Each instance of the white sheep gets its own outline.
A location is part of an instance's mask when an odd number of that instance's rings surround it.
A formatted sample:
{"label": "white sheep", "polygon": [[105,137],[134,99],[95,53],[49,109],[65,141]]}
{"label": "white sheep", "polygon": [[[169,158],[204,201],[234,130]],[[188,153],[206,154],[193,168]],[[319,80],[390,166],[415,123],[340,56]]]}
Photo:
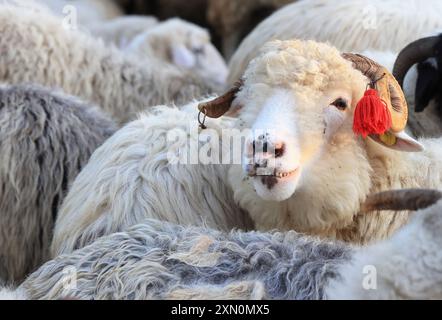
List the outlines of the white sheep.
{"label": "white sheep", "polygon": [[[36,299],[135,300],[158,299],[190,300],[194,299],[243,300],[276,299],[280,300],[339,299],[442,299],[442,256],[440,249],[442,242],[442,205],[440,192],[432,193],[431,197],[423,194],[426,200],[418,196],[408,203],[416,209],[416,202],[431,207],[416,212],[416,215],[404,229],[390,239],[362,248],[356,248],[342,243],[320,240],[292,232],[282,233],[238,232],[225,233],[205,228],[185,227],[154,220],[149,220],[118,233],[103,237],[86,247],[48,262],[27,278],[16,291],[5,290],[6,297],[20,299]],[[382,201],[370,208],[406,208],[403,202],[391,197],[381,196]],[[399,198],[412,196],[409,190]]]}
{"label": "white sheep", "polygon": [[115,48],[106,46],[103,42],[76,30],[65,28],[62,20],[48,13],[22,9],[14,6],[3,4],[0,8],[0,46],[2,53],[0,57],[0,81],[11,83],[33,82],[49,87],[62,88],[64,92],[80,97],[97,105],[121,122],[134,118],[137,113],[150,106],[170,102],[185,103],[195,98],[202,96],[215,89],[198,77],[189,72],[185,73],[178,69],[155,59],[139,61],[125,55]]}
{"label": "white sheep", "polygon": [[[334,47],[310,41],[277,41],[267,44],[245,73],[243,83],[215,101],[201,104],[208,116],[221,116],[229,107],[238,114],[233,126],[237,129],[252,129],[251,134],[240,130],[238,135],[247,134],[246,152],[240,164],[224,164],[229,171],[229,184],[234,193],[235,204],[251,215],[256,227],[261,230],[292,230],[362,244],[388,237],[408,221],[409,212],[393,215],[389,211],[367,216],[360,209],[368,194],[394,188],[441,188],[439,176],[442,169],[439,161],[442,145],[439,140],[416,141],[404,132],[407,120],[407,106],[400,87],[388,71],[368,59],[354,55],[341,55]],[[207,179],[197,178],[206,168],[205,164],[177,166],[167,162],[167,149],[163,142],[160,149],[141,147],[159,140],[146,132],[136,133],[130,125],[121,131],[93,156],[88,166],[74,184],[64,204],[55,228],[52,255],[70,251],[95,239],[99,235],[106,234],[124,224],[138,222],[142,218],[157,218],[180,223],[174,216],[152,216],[146,208],[152,204],[144,199],[168,196],[170,189],[180,188],[182,183],[199,186],[204,179],[207,188],[219,188]],[[368,82],[382,78],[378,84],[383,98],[388,104],[392,120],[391,130],[383,134],[373,134],[365,140],[352,132],[356,105],[363,95]],[[179,195],[176,207],[183,208],[182,215],[192,216],[192,211],[187,212],[189,205],[204,205],[212,208],[210,215],[222,217],[223,213],[210,206],[215,202],[198,193],[175,193]],[[169,125],[160,119],[152,119],[152,124],[143,128],[157,126],[167,129]],[[139,206],[135,217],[128,217],[128,206]],[[418,153],[408,153],[399,151],[422,151],[424,144],[428,150]],[[197,113],[194,109],[190,115],[196,124]],[[181,143],[182,150],[189,150],[186,144]],[[164,168],[159,177],[156,168]],[[174,212],[172,207],[165,212]],[[147,183],[153,187],[143,187]]]}
{"label": "white sheep", "polygon": [[309,1],[300,1],[282,8],[264,21],[243,41],[231,60],[229,66],[230,71],[228,83],[233,84],[242,75],[248,64],[256,55],[262,45],[271,40],[287,40],[292,38],[328,42],[342,51],[359,53],[365,50],[391,51],[398,52],[409,43],[437,29],[442,27],[442,20],[440,16],[442,9],[442,2],[438,0],[426,1],[424,6],[420,0],[373,0],[368,2],[364,0],[311,0]]}
{"label": "white sheep", "polygon": [[92,34],[103,39],[108,43],[115,44],[127,54],[135,55],[139,60],[148,63],[153,57],[180,69],[187,73],[191,73],[210,83],[215,87],[225,88],[228,71],[225,61],[212,43],[208,31],[196,25],[177,18],[170,19],[164,22],[159,23],[151,17],[128,16],[115,19],[105,23],[100,23],[89,28]]}

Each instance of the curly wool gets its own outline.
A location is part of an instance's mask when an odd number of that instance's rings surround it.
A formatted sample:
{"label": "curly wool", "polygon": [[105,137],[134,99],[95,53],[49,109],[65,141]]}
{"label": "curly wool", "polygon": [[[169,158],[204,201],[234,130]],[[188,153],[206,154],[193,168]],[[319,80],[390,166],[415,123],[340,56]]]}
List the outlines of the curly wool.
{"label": "curly wool", "polygon": [[116,125],[96,108],[61,93],[55,93],[50,90],[34,86],[0,86],[0,249],[0,279],[8,282],[19,281],[49,258],[49,248],[52,238],[52,232],[59,207],[68,191],[70,185],[98,146],[114,133]]}
{"label": "curly wool", "polygon": [[[329,280],[337,277],[336,271],[338,266],[348,261],[352,250],[343,245],[320,241],[291,232],[287,233],[246,233],[235,231],[227,234],[204,228],[178,226],[155,220],[148,220],[125,231],[101,238],[92,244],[69,255],[62,255],[47,263],[25,281],[20,288],[32,299],[56,299],[68,296],[80,299],[263,299],[321,299],[325,297],[324,289]],[[66,286],[69,278],[76,282],[74,287]]]}
{"label": "curly wool", "polygon": [[372,0],[368,2],[364,0],[309,0],[290,4],[279,10],[260,24],[242,43],[232,58],[229,65],[230,72],[228,83],[232,84],[240,78],[249,63],[265,43],[271,40],[301,39],[328,42],[344,52],[361,52],[367,50],[389,51],[398,52],[409,43],[442,26],[442,20],[439,15],[442,10],[442,2],[438,0],[427,1],[423,6],[420,0]]}
{"label": "curly wool", "polygon": [[213,91],[203,81],[153,59],[149,64],[132,59],[115,48],[106,46],[103,42],[76,30],[69,30],[64,27],[61,19],[44,12],[38,12],[3,4],[0,8],[0,32],[2,36],[0,40],[0,80],[12,84],[27,82],[37,83],[49,87],[62,88],[64,92],[94,103],[110,114],[115,119],[123,123],[135,117],[137,113],[151,106],[166,103],[185,103]]}
{"label": "curly wool", "polygon": [[[93,154],[89,163],[79,175],[73,184],[60,210],[55,228],[52,249],[53,257],[85,246],[101,236],[120,231],[147,218],[152,218],[184,225],[205,225],[216,229],[227,230],[234,228],[250,229],[253,225],[248,216],[234,203],[232,191],[227,183],[227,166],[215,164],[193,164],[202,147],[207,146],[211,149],[218,147],[218,141],[214,139],[207,143],[207,137],[200,136],[197,121],[196,103],[192,103],[180,110],[176,108],[158,107],[143,115],[136,121],[130,123],[120,130]],[[233,119],[225,118],[220,120],[208,120],[212,133],[221,135],[221,129],[231,127]],[[175,156],[186,155],[180,163],[175,163]]]}

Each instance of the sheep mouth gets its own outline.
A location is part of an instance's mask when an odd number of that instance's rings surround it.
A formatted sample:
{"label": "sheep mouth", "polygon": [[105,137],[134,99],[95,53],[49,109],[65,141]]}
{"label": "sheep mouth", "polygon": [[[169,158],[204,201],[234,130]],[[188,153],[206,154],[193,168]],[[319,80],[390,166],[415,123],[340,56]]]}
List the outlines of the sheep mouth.
{"label": "sheep mouth", "polygon": [[270,190],[274,189],[277,185],[282,184],[283,186],[296,180],[296,179],[298,175],[298,169],[291,171],[274,171],[273,174],[256,176],[255,179],[260,179],[260,182],[269,190]]}
{"label": "sheep mouth", "polygon": [[275,177],[279,179],[290,178],[297,175],[298,173],[298,169],[295,169],[295,170],[287,172],[278,172],[273,175]]}
{"label": "sheep mouth", "polygon": [[256,174],[256,173],[248,175],[251,177],[261,178],[270,177],[278,179],[286,179],[291,178],[297,175],[299,171],[299,168],[296,169],[291,171],[280,171],[274,170],[272,174]]}

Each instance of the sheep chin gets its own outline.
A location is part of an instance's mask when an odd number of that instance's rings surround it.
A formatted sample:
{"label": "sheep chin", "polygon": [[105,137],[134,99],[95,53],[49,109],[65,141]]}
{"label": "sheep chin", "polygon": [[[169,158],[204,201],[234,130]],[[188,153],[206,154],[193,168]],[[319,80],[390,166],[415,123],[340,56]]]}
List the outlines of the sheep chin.
{"label": "sheep chin", "polygon": [[253,177],[253,184],[257,194],[264,200],[267,201],[281,202],[287,200],[292,197],[298,187],[299,179],[300,174],[296,174],[289,177],[283,178],[278,178],[273,176],[269,176]]}

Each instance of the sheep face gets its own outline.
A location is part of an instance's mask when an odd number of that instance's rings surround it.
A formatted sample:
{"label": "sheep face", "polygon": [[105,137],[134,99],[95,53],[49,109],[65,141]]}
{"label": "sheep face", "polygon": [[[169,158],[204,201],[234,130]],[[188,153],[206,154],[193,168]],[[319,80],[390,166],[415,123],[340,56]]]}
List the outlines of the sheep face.
{"label": "sheep face", "polygon": [[271,43],[264,48],[263,52],[250,66],[245,75],[245,84],[237,99],[237,103],[243,106],[240,117],[245,126],[252,129],[246,143],[243,166],[244,174],[251,178],[256,191],[262,199],[272,201],[283,201],[289,199],[297,190],[310,181],[316,166],[320,166],[329,159],[323,156],[325,150],[333,146],[337,139],[357,140],[352,131],[352,117],[357,98],[361,97],[366,86],[366,80],[336,51],[327,46],[309,42],[305,43],[290,41]]}
{"label": "sheep face", "polygon": [[334,136],[340,130],[342,134],[346,134],[348,139],[354,139],[351,129],[351,114],[352,92],[343,88],[330,90],[326,92],[314,92],[314,98],[308,98],[295,90],[275,88],[257,111],[256,117],[251,124],[252,133],[247,140],[243,165],[245,174],[252,178],[255,189],[260,197],[266,200],[275,201],[282,201],[291,197],[298,187],[302,187],[302,183],[309,181],[304,177],[309,175],[310,169],[316,162],[327,161],[321,158],[322,151],[333,141]]}
{"label": "sheep face", "polygon": [[[250,64],[242,79],[224,95],[199,105],[198,109],[208,117],[216,118],[230,111],[238,114],[237,126],[246,137],[242,165],[232,165],[229,170],[229,182],[234,192],[235,201],[250,214],[258,228],[280,228],[295,227],[298,231],[322,234],[350,225],[372,187],[373,167],[370,160],[373,154],[383,157],[389,148],[399,151],[422,152],[423,146],[403,132],[406,125],[408,111],[403,93],[395,79],[384,67],[365,57],[353,54],[342,54],[328,45],[309,41],[275,41],[267,44]],[[373,82],[377,83],[379,93],[391,115],[391,128],[384,132],[363,138],[353,132],[354,112],[368,85]]]}

